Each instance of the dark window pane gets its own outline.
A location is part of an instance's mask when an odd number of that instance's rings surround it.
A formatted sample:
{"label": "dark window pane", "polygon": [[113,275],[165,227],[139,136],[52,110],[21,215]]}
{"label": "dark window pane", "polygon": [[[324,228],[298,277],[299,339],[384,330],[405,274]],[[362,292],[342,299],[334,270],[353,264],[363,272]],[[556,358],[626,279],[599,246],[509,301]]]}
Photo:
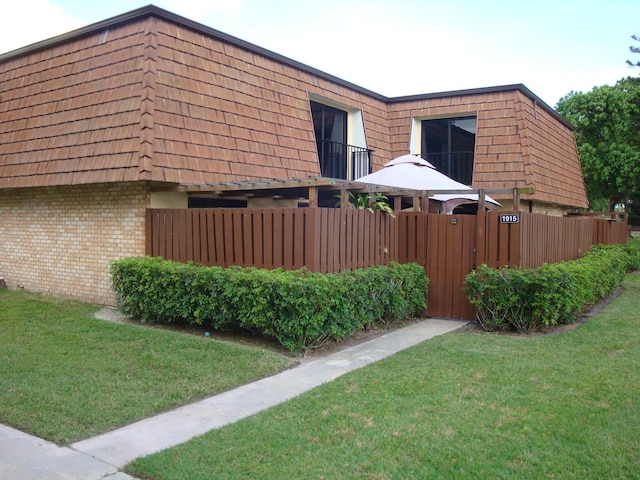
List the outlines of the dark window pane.
{"label": "dark window pane", "polygon": [[422,121],[422,157],[431,163],[442,173],[457,181],[470,186],[472,183],[476,127],[477,122],[476,117],[466,117],[462,118],[427,120]]}

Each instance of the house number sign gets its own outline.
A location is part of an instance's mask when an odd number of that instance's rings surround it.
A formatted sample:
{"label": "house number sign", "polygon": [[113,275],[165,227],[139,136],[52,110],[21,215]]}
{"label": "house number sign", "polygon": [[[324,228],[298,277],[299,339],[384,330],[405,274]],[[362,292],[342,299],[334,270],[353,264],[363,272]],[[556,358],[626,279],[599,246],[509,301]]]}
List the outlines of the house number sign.
{"label": "house number sign", "polygon": [[500,223],[511,224],[519,223],[519,214],[503,214],[499,216],[499,219]]}

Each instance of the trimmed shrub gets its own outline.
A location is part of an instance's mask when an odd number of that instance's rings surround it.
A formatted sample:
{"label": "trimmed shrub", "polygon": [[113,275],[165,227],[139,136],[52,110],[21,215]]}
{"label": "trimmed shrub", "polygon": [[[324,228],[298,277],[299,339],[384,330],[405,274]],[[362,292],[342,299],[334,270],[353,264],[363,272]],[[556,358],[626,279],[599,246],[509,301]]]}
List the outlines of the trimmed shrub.
{"label": "trimmed shrub", "polygon": [[304,270],[289,271],[236,267],[205,267],[162,260],[158,258],[142,257],[114,261],[111,266],[112,282],[120,311],[143,320],[164,323],[177,322],[209,326],[217,330],[240,328],[278,339],[286,348],[295,351],[319,345],[329,340],[346,338],[355,331],[376,323],[388,324],[419,313],[426,307],[425,301],[428,281],[423,268],[416,264],[394,264],[332,274],[315,273]]}
{"label": "trimmed shrub", "polygon": [[627,254],[627,258],[628,262],[627,267],[629,271],[640,270],[640,240],[636,239],[630,239],[628,243],[622,246],[622,247]]}
{"label": "trimmed shrub", "polygon": [[465,292],[469,301],[476,307],[478,324],[486,331],[514,329],[521,332],[527,332],[554,325],[572,323],[588,308],[597,301],[610,295],[622,281],[625,274],[638,261],[636,255],[640,256],[635,248],[623,246],[599,246],[580,259],[528,269],[516,268],[493,269],[483,265],[466,276]]}

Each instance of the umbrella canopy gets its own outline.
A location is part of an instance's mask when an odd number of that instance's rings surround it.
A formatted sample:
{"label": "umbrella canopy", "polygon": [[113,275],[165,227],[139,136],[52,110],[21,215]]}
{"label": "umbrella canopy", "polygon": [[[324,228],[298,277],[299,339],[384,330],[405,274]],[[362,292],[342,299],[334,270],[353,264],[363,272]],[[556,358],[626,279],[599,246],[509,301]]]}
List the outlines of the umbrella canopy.
{"label": "umbrella canopy", "polygon": [[[385,168],[371,174],[356,179],[357,182],[368,183],[405,189],[436,191],[441,190],[473,190],[472,188],[454,180],[436,170],[434,166],[422,158],[412,155],[402,155],[385,164]],[[429,198],[443,203],[444,213],[452,213],[453,209],[459,205],[478,201],[478,195],[474,193],[468,194],[434,194]],[[500,204],[486,195],[487,208],[493,209]]]}

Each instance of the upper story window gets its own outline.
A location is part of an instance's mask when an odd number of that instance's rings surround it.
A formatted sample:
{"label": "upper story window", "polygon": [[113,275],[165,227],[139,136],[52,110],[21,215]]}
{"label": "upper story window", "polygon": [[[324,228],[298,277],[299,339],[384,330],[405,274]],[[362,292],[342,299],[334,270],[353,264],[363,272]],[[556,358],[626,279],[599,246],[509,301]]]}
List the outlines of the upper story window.
{"label": "upper story window", "polygon": [[358,139],[357,142],[363,144],[364,134],[360,112],[350,112],[337,107],[311,100],[310,105],[319,158],[321,175],[325,177],[353,180],[371,173],[371,151],[365,147],[350,145],[350,139]]}
{"label": "upper story window", "polygon": [[421,137],[421,157],[433,164],[437,170],[455,180],[466,185],[472,186],[477,117],[461,117],[457,118],[422,120]]}

